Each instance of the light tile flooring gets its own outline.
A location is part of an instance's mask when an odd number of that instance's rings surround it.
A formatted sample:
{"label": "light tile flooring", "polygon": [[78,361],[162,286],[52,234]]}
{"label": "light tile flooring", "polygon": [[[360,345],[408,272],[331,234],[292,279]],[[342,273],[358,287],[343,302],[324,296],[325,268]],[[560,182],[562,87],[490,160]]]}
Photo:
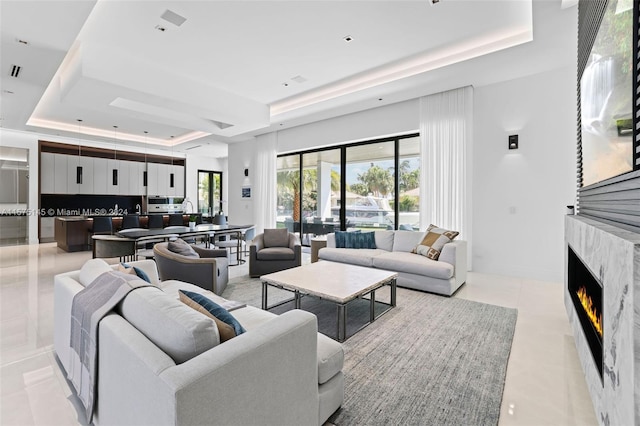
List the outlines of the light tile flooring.
{"label": "light tile flooring", "polygon": [[[53,275],[77,269],[91,256],[89,252],[67,253],[60,250],[53,244],[0,247],[0,425],[71,425],[83,423],[74,404],[74,399],[52,350],[53,336]],[[470,273],[467,282],[455,297],[519,309],[519,314],[506,379],[499,425],[593,425],[597,424],[575,348],[573,338],[564,308],[562,284],[475,273]],[[249,267],[245,264],[230,268],[231,277],[246,275]]]}

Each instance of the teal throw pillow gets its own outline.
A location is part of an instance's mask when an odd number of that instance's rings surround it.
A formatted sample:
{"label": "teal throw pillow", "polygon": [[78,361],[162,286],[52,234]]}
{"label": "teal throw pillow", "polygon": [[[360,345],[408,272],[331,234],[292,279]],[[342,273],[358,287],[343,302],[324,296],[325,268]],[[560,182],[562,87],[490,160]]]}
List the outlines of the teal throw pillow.
{"label": "teal throw pillow", "polygon": [[336,248],[346,248],[346,239],[348,234],[358,233],[362,232],[359,230],[355,230],[357,231],[337,231],[334,233],[335,235]]}
{"label": "teal throw pillow", "polygon": [[[138,277],[139,278],[151,284],[151,280],[147,273],[145,272],[141,269],[137,267],[133,266],[133,269],[135,273]],[[131,268],[131,266],[125,263],[121,263],[121,265],[125,268]]]}
{"label": "teal throw pillow", "polygon": [[197,293],[184,290],[179,290],[195,302],[199,304],[210,313],[221,321],[229,325],[234,329],[236,336],[241,334],[246,331],[238,321],[225,309],[205,296]]}
{"label": "teal throw pillow", "polygon": [[359,232],[347,232],[345,238],[345,248],[364,249],[374,249],[376,248],[374,232],[367,232],[363,233]]}

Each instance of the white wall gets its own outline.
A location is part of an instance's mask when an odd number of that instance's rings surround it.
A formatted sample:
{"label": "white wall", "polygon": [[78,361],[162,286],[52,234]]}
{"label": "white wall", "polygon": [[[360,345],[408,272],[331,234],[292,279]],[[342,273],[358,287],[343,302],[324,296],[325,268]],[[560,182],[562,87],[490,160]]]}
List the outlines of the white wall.
{"label": "white wall", "polygon": [[[255,175],[256,166],[255,146],[270,135],[264,136],[260,136],[254,141],[240,142],[229,145],[228,154],[228,165],[229,173],[227,173],[228,190],[227,194],[229,222],[235,224],[250,224],[263,223],[259,218],[264,216],[263,212],[259,205],[255,202],[255,197],[247,198],[241,198],[242,185],[249,184],[254,191],[255,182],[262,177]],[[249,177],[245,180],[244,173],[245,168],[249,168]]]}
{"label": "white wall", "polygon": [[[574,205],[576,181],[576,69],[571,67],[519,79],[477,88],[474,94],[473,207],[473,267],[475,271],[545,280],[562,281],[564,256],[563,247],[563,224],[566,205]],[[509,151],[506,145],[510,134],[519,134],[519,149]]]}
{"label": "white wall", "polygon": [[228,162],[226,158],[213,158],[200,155],[192,155],[188,154],[186,158],[186,172],[185,181],[186,185],[185,196],[189,198],[193,206],[194,212],[198,207],[197,203],[198,197],[198,170],[213,171],[219,171],[223,173],[222,188],[223,199],[227,199],[228,191]]}
{"label": "white wall", "polygon": [[[474,144],[471,163],[473,203],[473,270],[482,272],[544,280],[563,281],[563,217],[566,205],[574,204],[575,190],[575,143],[576,117],[575,68],[571,67],[474,89]],[[304,150],[316,147],[415,131],[419,128],[419,106],[417,99],[302,126],[259,137],[255,141],[229,145],[229,170],[237,170],[238,178],[229,180],[229,210],[234,222],[255,223],[263,213],[260,205],[240,197],[242,182],[241,171],[254,163],[252,147],[266,137],[277,137],[278,153]],[[507,152],[507,135],[519,134],[520,150]],[[260,177],[251,176],[252,181]]]}

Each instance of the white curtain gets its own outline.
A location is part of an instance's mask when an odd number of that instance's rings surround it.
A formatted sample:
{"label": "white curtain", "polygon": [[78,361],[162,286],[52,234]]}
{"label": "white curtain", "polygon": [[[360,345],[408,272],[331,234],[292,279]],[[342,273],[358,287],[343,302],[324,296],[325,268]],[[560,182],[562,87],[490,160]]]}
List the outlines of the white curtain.
{"label": "white curtain", "polygon": [[262,233],[265,228],[275,228],[276,224],[277,183],[276,178],[276,165],[277,131],[259,139],[255,145],[254,157],[255,159],[255,175],[251,178],[255,201],[253,204],[256,229],[256,234]]}
{"label": "white curtain", "polygon": [[425,228],[430,224],[461,232],[459,238],[467,241],[471,246],[471,217],[469,169],[472,129],[473,87],[469,86],[424,97],[420,99],[421,172],[420,223]]}

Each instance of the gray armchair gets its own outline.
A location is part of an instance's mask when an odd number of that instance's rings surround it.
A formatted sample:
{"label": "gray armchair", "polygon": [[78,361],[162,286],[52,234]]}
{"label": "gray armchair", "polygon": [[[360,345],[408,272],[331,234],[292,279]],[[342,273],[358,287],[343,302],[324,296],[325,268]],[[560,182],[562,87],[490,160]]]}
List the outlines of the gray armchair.
{"label": "gray armchair", "polygon": [[201,257],[190,257],[175,253],[168,249],[168,242],[154,244],[153,251],[159,274],[161,280],[177,280],[193,284],[213,292],[220,296],[228,284],[228,259],[226,250],[200,248],[196,246],[191,246]]}
{"label": "gray armchair", "polygon": [[284,227],[283,229],[265,229],[264,233],[255,236],[250,247],[249,272],[251,277],[257,277],[271,273],[299,266],[301,265],[301,246],[299,238]]}

